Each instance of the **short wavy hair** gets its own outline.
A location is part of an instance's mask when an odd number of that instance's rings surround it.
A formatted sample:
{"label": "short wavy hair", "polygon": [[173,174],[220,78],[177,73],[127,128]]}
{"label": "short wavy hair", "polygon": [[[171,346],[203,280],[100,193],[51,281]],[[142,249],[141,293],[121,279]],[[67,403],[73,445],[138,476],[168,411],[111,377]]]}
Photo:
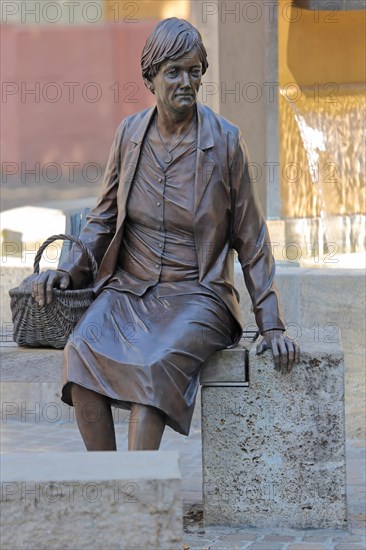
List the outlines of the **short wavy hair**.
{"label": "short wavy hair", "polygon": [[156,25],[148,38],[142,51],[141,60],[142,75],[144,79],[150,81],[158,74],[161,64],[166,61],[178,59],[196,47],[202,67],[202,74],[205,74],[208,67],[207,54],[200,32],[186,20],[173,17],[162,20]]}

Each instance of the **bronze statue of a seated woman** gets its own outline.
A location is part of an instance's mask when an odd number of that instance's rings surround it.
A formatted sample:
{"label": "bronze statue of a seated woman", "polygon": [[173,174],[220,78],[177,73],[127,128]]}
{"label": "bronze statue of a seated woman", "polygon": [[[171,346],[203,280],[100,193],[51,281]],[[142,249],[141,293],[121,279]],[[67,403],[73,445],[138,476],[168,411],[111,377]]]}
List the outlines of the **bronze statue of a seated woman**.
{"label": "bronze statue of a seated woman", "polygon": [[[144,82],[156,97],[156,106],[126,117],[118,127],[108,161],[101,193],[96,206],[90,212],[80,236],[96,257],[99,269],[94,288],[97,297],[73,331],[64,350],[62,401],[75,406],[78,426],[88,450],[115,450],[116,446],[111,404],[131,410],[128,440],[128,450],[158,450],[165,425],[185,435],[189,433],[199,382],[200,365],[216,350],[236,345],[241,336],[242,328],[238,293],[233,284],[234,249],[237,254],[252,301],[257,324],[263,338],[258,350],[272,349],[276,368],[285,372],[291,370],[299,355],[298,344],[286,336],[274,279],[275,267],[266,223],[258,206],[248,163],[248,152],[239,128],[196,100],[201,80],[208,67],[207,54],[199,33],[188,21],[171,18],[159,22],[149,37],[142,52],[141,63]],[[72,260],[61,265],[58,270],[42,272],[33,283],[33,295],[40,305],[52,300],[52,288],[81,288],[89,283],[91,274],[86,260],[77,249],[73,249]]]}

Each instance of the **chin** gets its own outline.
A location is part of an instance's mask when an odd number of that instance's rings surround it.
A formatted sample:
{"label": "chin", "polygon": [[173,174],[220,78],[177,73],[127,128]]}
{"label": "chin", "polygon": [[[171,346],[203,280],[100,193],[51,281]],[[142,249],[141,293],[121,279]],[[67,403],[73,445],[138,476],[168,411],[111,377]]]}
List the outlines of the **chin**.
{"label": "chin", "polygon": [[196,103],[196,98],[188,99],[187,97],[187,99],[176,102],[176,107],[179,111],[183,111],[191,109]]}

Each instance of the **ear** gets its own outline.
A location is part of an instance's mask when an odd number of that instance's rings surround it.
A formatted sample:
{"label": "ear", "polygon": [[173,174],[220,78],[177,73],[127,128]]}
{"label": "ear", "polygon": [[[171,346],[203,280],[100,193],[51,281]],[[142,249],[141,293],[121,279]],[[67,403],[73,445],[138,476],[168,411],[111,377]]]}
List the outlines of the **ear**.
{"label": "ear", "polygon": [[155,92],[154,87],[151,81],[146,78],[143,79],[146,87],[154,94]]}

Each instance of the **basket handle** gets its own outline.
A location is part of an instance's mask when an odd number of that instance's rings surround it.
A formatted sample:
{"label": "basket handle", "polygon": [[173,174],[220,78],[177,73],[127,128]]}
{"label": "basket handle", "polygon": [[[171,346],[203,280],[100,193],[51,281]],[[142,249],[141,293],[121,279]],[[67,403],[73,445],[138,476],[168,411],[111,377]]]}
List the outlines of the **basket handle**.
{"label": "basket handle", "polygon": [[98,266],[96,261],[93,255],[87,246],[78,238],[68,234],[58,234],[50,237],[41,245],[35,257],[34,264],[34,273],[39,274],[39,266],[42,255],[45,249],[53,242],[57,240],[69,240],[77,244],[86,255],[89,261],[92,270],[93,280],[94,281],[97,275],[98,270]]}

